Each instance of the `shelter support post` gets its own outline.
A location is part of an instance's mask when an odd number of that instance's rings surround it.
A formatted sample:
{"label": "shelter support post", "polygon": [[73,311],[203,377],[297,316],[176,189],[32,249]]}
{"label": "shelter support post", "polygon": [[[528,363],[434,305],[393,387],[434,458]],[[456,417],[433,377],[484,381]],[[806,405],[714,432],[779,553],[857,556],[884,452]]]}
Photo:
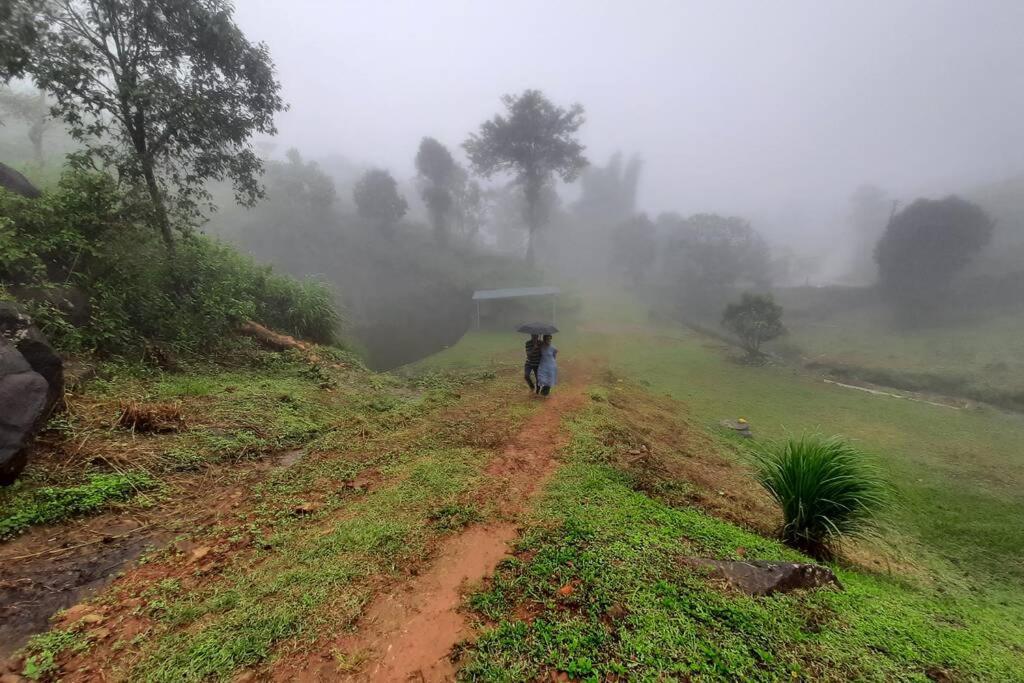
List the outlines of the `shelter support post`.
{"label": "shelter support post", "polygon": [[476,305],[476,329],[479,331],[481,328],[481,319],[480,302],[481,301],[477,300]]}

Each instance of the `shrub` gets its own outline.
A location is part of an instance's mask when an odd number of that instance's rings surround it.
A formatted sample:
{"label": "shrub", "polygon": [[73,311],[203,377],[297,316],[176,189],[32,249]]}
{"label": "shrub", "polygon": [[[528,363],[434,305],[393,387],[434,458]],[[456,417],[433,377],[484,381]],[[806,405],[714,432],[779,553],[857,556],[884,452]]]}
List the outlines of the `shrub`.
{"label": "shrub", "polygon": [[744,292],[740,302],[731,304],[725,308],[722,319],[722,325],[736,335],[740,340],[749,357],[755,358],[760,356],[760,347],[762,343],[774,339],[783,334],[784,330],[781,320],[783,310],[781,306],[775,303],[770,295],[760,295]]}
{"label": "shrub", "polygon": [[868,465],[859,451],[838,437],[806,436],[796,439],[789,439],[763,448],[757,455],[757,476],[760,483],[782,508],[784,523],[780,534],[784,542],[817,557],[830,558],[836,543],[845,537],[865,535],[873,530],[876,514],[886,503],[885,485],[880,475]]}
{"label": "shrub", "polygon": [[120,191],[108,175],[67,171],[56,189],[33,201],[0,191],[0,279],[5,285],[4,295],[17,298],[59,349],[66,351],[93,351],[106,355],[138,352],[154,342],[188,354],[214,350],[241,321],[251,319],[290,334],[323,343],[333,342],[339,321],[331,290],[320,282],[298,280],[278,274],[224,244],[203,235],[187,235],[179,240],[175,256],[170,256],[157,235],[144,221],[144,208]]}

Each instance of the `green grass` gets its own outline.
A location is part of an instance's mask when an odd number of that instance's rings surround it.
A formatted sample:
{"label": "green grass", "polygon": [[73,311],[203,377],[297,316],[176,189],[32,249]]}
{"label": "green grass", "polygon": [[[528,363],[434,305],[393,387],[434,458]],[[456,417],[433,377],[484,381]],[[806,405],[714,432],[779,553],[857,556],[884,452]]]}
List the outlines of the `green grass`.
{"label": "green grass", "polygon": [[[169,476],[260,458],[289,449],[303,448],[310,452],[328,451],[396,429],[429,412],[457,400],[460,390],[494,377],[493,373],[440,371],[403,378],[370,373],[359,366],[340,370],[315,366],[285,354],[261,354],[242,367],[227,368],[211,364],[194,365],[175,373],[113,365],[101,368],[103,375],[70,397],[70,408],[50,422],[51,439],[63,452],[77,452],[79,460],[54,469],[44,447],[38,449],[17,487],[0,489],[0,541],[36,525],[57,522],[72,516],[94,514],[132,499],[134,494]],[[178,405],[185,422],[181,431],[155,434],[131,433],[115,425],[124,401]]]}
{"label": "green grass", "polygon": [[779,342],[785,346],[799,348],[806,359],[830,367],[836,367],[859,379],[914,390],[927,390],[991,402],[1020,409],[1024,403],[1024,315],[1017,313],[999,314],[968,322],[915,329],[898,329],[892,324],[891,313],[878,306],[867,306],[851,310],[836,307],[836,312],[819,320],[792,319],[785,322],[790,333]]}
{"label": "green grass", "polygon": [[98,473],[90,475],[82,484],[67,486],[46,486],[35,488],[14,487],[0,491],[0,540],[7,540],[23,532],[34,525],[58,523],[76,516],[97,512],[117,503],[125,502],[156,486],[156,482],[145,474]]}
{"label": "green grass", "polygon": [[345,517],[324,528],[284,518],[265,538],[268,548],[257,561],[236,568],[212,587],[149,606],[165,626],[145,648],[146,656],[129,676],[135,680],[160,681],[198,681],[210,678],[223,679],[239,667],[257,664],[269,656],[277,642],[292,636],[316,637],[318,610],[329,602],[340,610],[331,617],[354,619],[370,593],[366,578],[391,571],[398,565],[420,555],[431,535],[439,529],[431,522],[458,504],[459,496],[474,484],[482,458],[479,452],[466,449],[422,453],[412,462],[389,469],[386,477],[397,484],[370,494],[353,504]]}
{"label": "green grass", "polygon": [[[895,487],[898,505],[888,518],[898,535],[891,538],[913,562],[925,564],[943,580],[1001,589],[1024,582],[1024,561],[1018,552],[1024,541],[1018,520],[1024,518],[1024,499],[1019,495],[1024,482],[1024,460],[1020,456],[1020,444],[1024,442],[1024,417],[988,410],[959,410],[864,393],[825,384],[821,380],[784,367],[748,367],[730,360],[726,351],[703,337],[668,329],[663,333],[613,342],[614,370],[647,383],[652,390],[681,399],[702,423],[725,438],[717,423],[725,418],[747,417],[757,438],[779,438],[806,432],[841,434],[866,453]],[[1008,591],[1017,605],[1023,602],[1019,588]]]}
{"label": "green grass", "polygon": [[81,631],[56,629],[33,637],[29,646],[32,650],[33,654],[25,659],[23,670],[23,674],[31,680],[39,680],[49,676],[56,668],[55,659],[63,652],[80,652],[86,650],[90,645],[90,638]]}
{"label": "green grass", "polygon": [[758,480],[783,510],[782,537],[788,544],[817,556],[830,556],[835,546],[848,537],[862,537],[875,529],[875,516],[886,504],[886,489],[884,481],[877,471],[866,464],[864,456],[841,438],[806,435],[763,446],[757,451],[756,468]]}
{"label": "green grass", "polygon": [[821,590],[758,599],[730,592],[678,561],[686,556],[799,560],[795,551],[689,508],[675,509],[631,489],[628,477],[611,466],[613,451],[629,446],[614,441],[627,425],[617,423],[607,403],[596,403],[572,422],[573,439],[564,456],[565,464],[551,483],[520,544],[518,557],[503,563],[490,585],[470,599],[472,607],[493,626],[464,651],[463,680],[498,681],[534,680],[559,670],[578,680],[733,680],[925,680],[929,668],[979,680],[1022,680],[1019,646],[1024,630],[1006,624],[1002,610],[965,599],[954,601],[940,593],[911,589],[894,580],[838,569],[845,591]]}
{"label": "green grass", "polygon": [[[305,458],[286,468],[270,470],[262,481],[247,491],[246,506],[200,536],[224,562],[212,576],[202,579],[193,566],[170,560],[168,577],[147,587],[127,586],[128,595],[107,594],[106,599],[117,605],[121,597],[143,595],[139,616],[153,621],[153,627],[134,639],[130,656],[119,657],[114,666],[126,680],[191,681],[229,678],[233,671],[266,662],[286,640],[305,646],[327,632],[336,633],[352,625],[383,578],[394,578],[442,536],[484,518],[494,511],[477,508],[470,493],[483,483],[481,472],[491,454],[476,444],[485,434],[517,429],[537,406],[504,389],[493,373],[428,373],[405,380],[365,374],[348,394],[346,379],[341,376],[324,399],[333,419],[304,443]],[[206,376],[199,398],[223,396],[223,386],[232,386],[231,396],[254,411],[269,409],[282,414],[316,400],[286,373],[265,376],[273,390],[265,393],[235,374]],[[195,383],[163,377],[150,394],[172,399],[193,391]],[[347,483],[357,475],[373,471],[376,483],[370,492]],[[455,410],[444,424],[425,420],[434,410]],[[214,412],[246,409],[217,403],[208,406]],[[471,405],[456,406],[462,395]],[[379,384],[379,395],[365,390]],[[45,656],[33,645],[31,655]],[[150,562],[162,562],[160,553]]]}

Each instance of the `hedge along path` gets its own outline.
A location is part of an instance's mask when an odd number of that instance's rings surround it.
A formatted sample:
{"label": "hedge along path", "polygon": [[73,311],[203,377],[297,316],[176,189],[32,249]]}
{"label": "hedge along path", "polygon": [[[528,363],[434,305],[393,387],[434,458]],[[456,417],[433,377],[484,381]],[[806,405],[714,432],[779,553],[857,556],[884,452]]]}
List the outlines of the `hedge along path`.
{"label": "hedge along path", "polygon": [[533,399],[544,404],[487,464],[478,487],[469,495],[482,505],[492,508],[489,517],[444,540],[435,550],[431,563],[414,576],[393,585],[376,596],[362,614],[355,632],[320,640],[313,649],[279,661],[271,673],[274,681],[433,681],[453,681],[457,670],[449,655],[458,643],[473,636],[471,625],[460,610],[464,590],[488,577],[510,552],[510,545],[518,536],[517,522],[533,497],[557,468],[556,453],[568,443],[570,436],[561,426],[564,418],[586,404],[586,388],[593,376],[591,360],[568,366],[563,378],[569,380],[547,399]]}
{"label": "hedge along path", "polygon": [[202,527],[114,583],[93,604],[71,610],[53,633],[70,633],[56,653],[55,673],[63,680],[154,680],[179,681],[229,677],[237,668],[257,666],[276,651],[287,653],[290,647],[301,648],[338,615],[346,614],[350,624],[384,578],[414,563],[444,532],[444,510],[457,507],[459,496],[475,486],[493,449],[506,442],[537,407],[517,384],[514,373],[502,373],[490,380],[461,387],[457,402],[417,416],[393,429],[365,439],[352,439],[353,451],[336,450],[345,439],[310,445],[311,454],[289,468],[266,469],[260,479],[249,479],[246,485],[194,491],[188,506],[204,512]]}

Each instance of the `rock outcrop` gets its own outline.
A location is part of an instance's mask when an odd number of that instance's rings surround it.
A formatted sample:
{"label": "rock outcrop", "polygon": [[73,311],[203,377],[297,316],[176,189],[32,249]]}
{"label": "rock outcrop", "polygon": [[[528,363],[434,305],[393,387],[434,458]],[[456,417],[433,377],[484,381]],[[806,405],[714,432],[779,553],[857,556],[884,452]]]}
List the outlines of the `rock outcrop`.
{"label": "rock outcrop", "polygon": [[12,192],[26,197],[33,198],[39,197],[41,193],[26,177],[19,172],[0,162],[0,187]]}
{"label": "rock outcrop", "polygon": [[695,568],[708,570],[711,575],[725,580],[734,588],[750,595],[764,596],[779,592],[783,593],[801,589],[812,589],[832,585],[841,590],[842,586],[835,574],[827,567],[813,564],[756,560],[742,561],[730,561],[705,558],[686,558],[683,563]]}
{"label": "rock outcrop", "polygon": [[62,404],[64,386],[62,361],[36,327],[10,303],[0,301],[0,485],[8,485],[16,479],[27,462],[27,450],[32,438],[45,424],[51,413]]}

